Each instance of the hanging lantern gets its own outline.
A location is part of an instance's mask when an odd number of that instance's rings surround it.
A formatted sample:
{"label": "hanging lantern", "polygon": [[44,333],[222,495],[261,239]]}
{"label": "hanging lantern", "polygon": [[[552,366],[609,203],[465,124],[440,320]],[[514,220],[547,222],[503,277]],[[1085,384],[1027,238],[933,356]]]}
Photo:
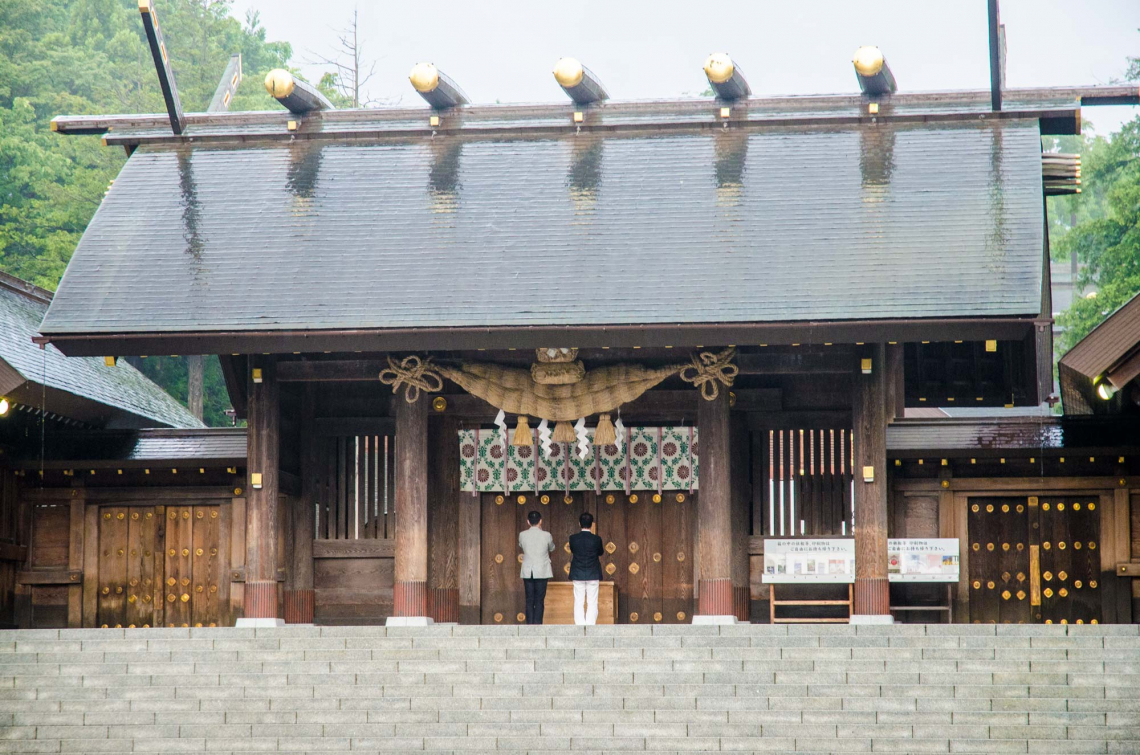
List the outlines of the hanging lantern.
{"label": "hanging lantern", "polygon": [[594,446],[601,446],[616,445],[616,436],[614,427],[609,414],[600,414],[594,436]]}
{"label": "hanging lantern", "polygon": [[532,432],[528,424],[528,416],[519,414],[515,431],[510,445],[518,447],[528,447],[532,445],[534,441]]}
{"label": "hanging lantern", "polygon": [[577,437],[572,424],[567,421],[558,421],[553,432],[552,440],[557,443],[576,443]]}

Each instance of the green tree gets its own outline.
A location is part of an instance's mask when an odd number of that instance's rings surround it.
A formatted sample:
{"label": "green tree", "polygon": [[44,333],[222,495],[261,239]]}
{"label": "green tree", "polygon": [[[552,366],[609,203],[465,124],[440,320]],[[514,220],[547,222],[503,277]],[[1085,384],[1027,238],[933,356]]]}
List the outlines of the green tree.
{"label": "green tree", "polygon": [[[135,0],[0,0],[0,269],[54,291],[85,228],[126,159],[121,151],[103,147],[97,137],[61,137],[50,132],[49,121],[58,114],[163,113],[165,108]],[[289,43],[269,41],[257,13],[249,13],[243,22],[232,16],[232,0],[156,0],[184,110],[201,111],[207,107],[232,52],[242,52],[245,80],[231,106],[234,110],[260,110],[281,108],[260,85],[269,69],[288,66],[293,53]],[[147,359],[138,365],[177,399],[186,403],[186,361]],[[223,411],[229,406],[217,359],[208,359],[205,368],[205,420],[210,424],[230,424]]]}

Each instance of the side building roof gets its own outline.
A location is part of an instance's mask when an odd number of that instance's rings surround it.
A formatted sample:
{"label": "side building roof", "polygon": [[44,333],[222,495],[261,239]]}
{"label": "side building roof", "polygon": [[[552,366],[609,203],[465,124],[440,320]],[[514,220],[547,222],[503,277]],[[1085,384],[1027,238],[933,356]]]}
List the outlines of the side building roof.
{"label": "side building roof", "polygon": [[0,272],[0,392],[14,401],[38,408],[47,393],[46,410],[94,425],[147,426],[157,425],[178,428],[201,428],[204,424],[160,387],[124,361],[111,368],[99,357],[68,358],[50,344],[42,349],[32,342],[52,298],[51,293],[12,276]]}
{"label": "side building roof", "polygon": [[[1118,413],[1130,404],[1140,403],[1140,383],[1136,382],[1140,372],[1140,293],[1103,321],[1059,360],[1058,370],[1063,404],[1066,414]],[[1097,387],[1103,381],[1116,392],[1108,402],[1097,395]]]}

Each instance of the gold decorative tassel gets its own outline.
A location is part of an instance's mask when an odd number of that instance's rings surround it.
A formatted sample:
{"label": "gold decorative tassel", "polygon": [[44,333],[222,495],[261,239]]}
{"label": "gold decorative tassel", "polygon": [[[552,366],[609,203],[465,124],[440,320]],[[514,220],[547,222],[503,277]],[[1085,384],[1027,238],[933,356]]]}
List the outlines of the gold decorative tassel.
{"label": "gold decorative tassel", "polygon": [[614,427],[609,414],[600,414],[596,428],[593,441],[595,446],[607,446],[616,444],[616,436]]}
{"label": "gold decorative tassel", "polygon": [[512,440],[511,445],[518,447],[528,447],[533,445],[534,441],[533,435],[531,429],[528,424],[528,416],[519,414],[515,431]]}
{"label": "gold decorative tassel", "polygon": [[577,442],[577,436],[570,421],[558,421],[552,434],[552,440],[557,443],[570,443],[572,444]]}

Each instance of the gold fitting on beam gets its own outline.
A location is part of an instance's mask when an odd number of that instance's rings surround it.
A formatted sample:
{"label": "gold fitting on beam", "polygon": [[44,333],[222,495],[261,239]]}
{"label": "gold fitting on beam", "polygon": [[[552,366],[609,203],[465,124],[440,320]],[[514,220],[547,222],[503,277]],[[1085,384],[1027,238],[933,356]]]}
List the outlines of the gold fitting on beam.
{"label": "gold fitting on beam", "polygon": [[149,13],[152,11],[151,0],[138,0],[138,7],[141,13]]}
{"label": "gold fitting on beam", "polygon": [[864,466],[862,470],[864,482],[869,483],[874,481],[874,466]]}
{"label": "gold fitting on beam", "polygon": [[271,96],[278,99],[290,96],[293,92],[295,88],[295,80],[292,74],[283,69],[273,69],[266,76],[264,83],[266,89]]}
{"label": "gold fitting on beam", "polygon": [[299,124],[298,120],[289,120],[287,123],[287,130],[291,132],[298,130]]}
{"label": "gold fitting on beam", "polygon": [[250,477],[251,485],[254,489],[262,489],[262,473],[251,473]]}
{"label": "gold fitting on beam", "polygon": [[997,351],[997,341],[992,339],[985,341],[985,352],[993,353]]}
{"label": "gold fitting on beam", "polygon": [[857,49],[853,57],[853,63],[857,73],[862,76],[869,77],[877,75],[882,69],[884,64],[884,57],[880,49],[875,46],[863,46]]}
{"label": "gold fitting on beam", "polygon": [[439,127],[441,120],[439,115],[431,115],[429,118],[429,126],[433,128]]}
{"label": "gold fitting on beam", "polygon": [[112,367],[116,366],[117,361],[117,357],[113,356],[104,356],[104,362],[105,366]]}
{"label": "gold fitting on beam", "polygon": [[263,381],[263,373],[262,368],[252,368],[252,379],[255,384],[261,384]]}
{"label": "gold fitting on beam", "polygon": [[872,358],[862,358],[861,361],[861,370],[862,374],[872,374]]}
{"label": "gold fitting on beam", "polygon": [[584,113],[581,111],[574,111],[573,116],[573,122],[580,125],[584,120]]}
{"label": "gold fitting on beam", "polygon": [[731,108],[727,107],[721,107],[720,110],[720,117],[723,119],[728,119],[731,115]]}
{"label": "gold fitting on beam", "polygon": [[873,102],[868,104],[868,110],[869,114],[873,115],[877,115],[879,112],[879,104]]}

